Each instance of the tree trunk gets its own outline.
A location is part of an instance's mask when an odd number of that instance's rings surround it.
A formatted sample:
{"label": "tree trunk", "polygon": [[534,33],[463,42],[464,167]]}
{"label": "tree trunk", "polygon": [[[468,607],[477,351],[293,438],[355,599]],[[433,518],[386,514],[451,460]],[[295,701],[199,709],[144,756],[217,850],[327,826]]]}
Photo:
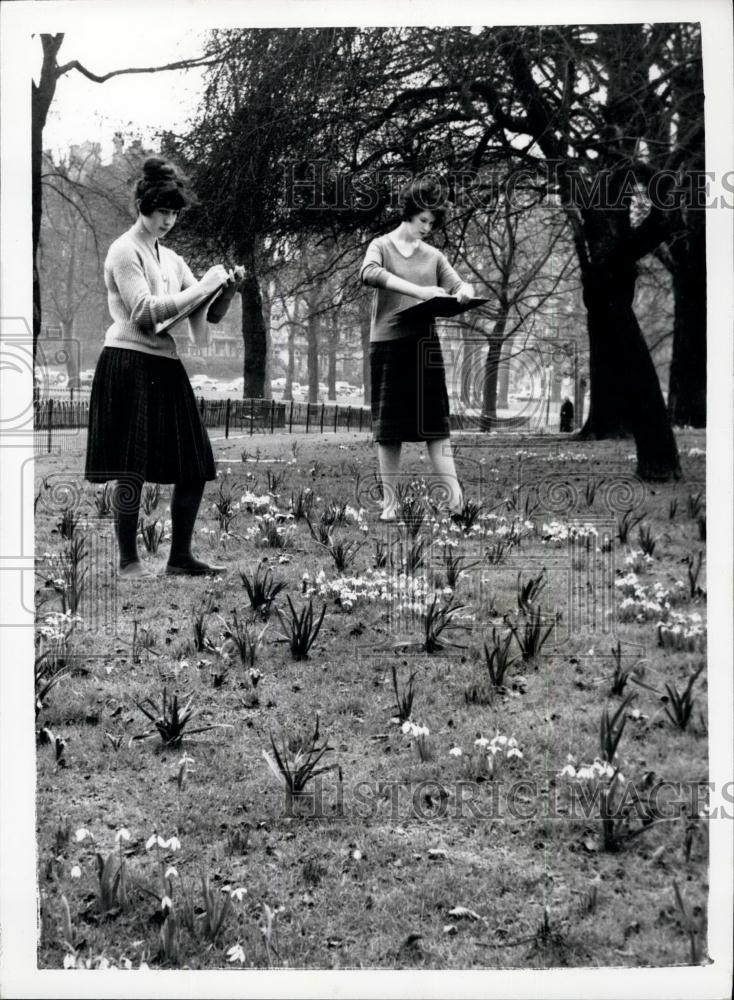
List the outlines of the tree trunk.
{"label": "tree trunk", "polygon": [[705,234],[705,210],[694,210],[689,213],[689,230],[686,238],[672,239],[670,246],[674,300],[673,350],[669,378],[668,411],[672,424],[679,426],[706,427],[707,354],[706,331],[707,320]]}
{"label": "tree trunk", "polygon": [[364,388],[364,406],[370,406],[371,402],[371,370],[369,349],[370,341],[371,312],[367,299],[360,309],[359,319],[362,354],[362,380]]}
{"label": "tree trunk", "polygon": [[292,385],[294,377],[295,355],[295,329],[293,325],[289,323],[287,338],[287,352],[286,380],[283,399],[290,402],[293,398],[292,393]]}
{"label": "tree trunk", "polygon": [[57,54],[65,36],[61,34],[52,35],[40,34],[43,51],[43,61],[38,84],[32,83],[31,147],[32,213],[33,320],[33,357],[35,361],[38,339],[41,333],[42,315],[41,295],[37,256],[40,234],[42,211],[42,179],[43,133],[50,105],[54,97],[57,81]]}
{"label": "tree trunk", "polygon": [[625,259],[621,251],[612,259],[588,263],[582,272],[583,295],[588,317],[591,392],[589,415],[578,437],[602,439],[634,435],[637,448],[638,474],[644,479],[664,479],[681,474],[677,447],[654,366],[632,307],[637,271],[635,262]]}
{"label": "tree trunk", "polygon": [[318,399],[319,361],[318,353],[320,318],[316,311],[317,307],[316,297],[312,295],[309,299],[309,308],[307,322],[307,361],[308,383],[308,403],[316,403]]}
{"label": "tree trunk", "polygon": [[328,400],[336,400],[337,351],[339,330],[337,313],[334,313],[331,318],[331,324],[329,334],[327,359],[328,361],[327,374]]}
{"label": "tree trunk", "polygon": [[501,337],[490,336],[486,354],[483,377],[482,391],[483,395],[480,422],[480,428],[489,430],[496,426],[497,414],[497,396],[499,365],[503,342]]}
{"label": "tree trunk", "polygon": [[263,398],[270,400],[273,398],[271,381],[272,379],[272,347],[271,324],[271,300],[267,288],[261,288],[262,300],[262,311],[265,330],[266,348],[265,367],[263,391]]}
{"label": "tree trunk", "polygon": [[510,335],[505,342],[503,352],[505,356],[500,362],[498,381],[497,408],[507,410],[509,407],[509,387],[510,365],[510,357],[514,335]]}
{"label": "tree trunk", "polygon": [[254,252],[250,251],[242,254],[246,267],[246,278],[240,293],[242,301],[242,330],[244,346],[244,398],[263,398],[267,352],[267,332],[263,316],[262,299],[257,272]]}
{"label": "tree trunk", "polygon": [[562,371],[555,362],[551,362],[551,391],[550,400],[551,404],[557,404],[561,402],[562,380]]}

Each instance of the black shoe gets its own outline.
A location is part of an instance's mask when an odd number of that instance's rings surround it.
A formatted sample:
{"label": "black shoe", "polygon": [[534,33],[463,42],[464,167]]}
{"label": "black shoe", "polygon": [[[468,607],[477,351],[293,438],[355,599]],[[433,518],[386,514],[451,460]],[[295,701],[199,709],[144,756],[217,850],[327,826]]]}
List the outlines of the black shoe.
{"label": "black shoe", "polygon": [[221,575],[227,571],[227,567],[219,565],[211,565],[196,559],[191,559],[180,565],[168,563],[165,570],[165,575],[189,575],[193,576],[214,575]]}

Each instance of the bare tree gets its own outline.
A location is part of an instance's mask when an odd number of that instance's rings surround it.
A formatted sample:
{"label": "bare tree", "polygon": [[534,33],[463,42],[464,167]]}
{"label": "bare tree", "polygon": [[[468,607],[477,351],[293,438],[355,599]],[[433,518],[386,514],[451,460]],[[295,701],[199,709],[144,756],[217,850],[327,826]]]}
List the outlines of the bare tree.
{"label": "bare tree", "polygon": [[32,215],[33,279],[33,322],[34,358],[41,329],[42,317],[41,293],[37,258],[43,208],[42,187],[43,132],[59,79],[70,72],[78,72],[94,83],[101,84],[115,76],[176,70],[209,64],[209,60],[203,57],[178,61],[162,66],[118,69],[101,74],[94,73],[77,60],[60,63],[58,56],[64,40],[64,33],[39,35],[42,48],[42,62],[38,82],[32,81],[31,128]]}

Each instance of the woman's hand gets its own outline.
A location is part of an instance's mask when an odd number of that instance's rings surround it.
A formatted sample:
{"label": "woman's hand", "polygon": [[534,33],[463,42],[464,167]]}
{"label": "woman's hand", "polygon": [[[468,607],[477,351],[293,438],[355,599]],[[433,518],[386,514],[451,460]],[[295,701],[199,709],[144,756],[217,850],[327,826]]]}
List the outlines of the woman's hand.
{"label": "woman's hand", "polygon": [[225,286],[225,292],[232,295],[242,288],[246,275],[245,266],[236,266],[227,272],[227,280]]}
{"label": "woman's hand", "polygon": [[459,304],[467,304],[474,296],[474,291],[473,286],[467,283],[463,283],[456,292],[456,297]]}
{"label": "woman's hand", "polygon": [[207,271],[199,283],[202,291],[207,294],[214,291],[228,281],[228,273],[226,269],[223,265],[215,265]]}
{"label": "woman's hand", "polygon": [[444,297],[448,294],[445,289],[439,286],[420,286],[422,294],[421,294],[420,298],[425,301],[429,300],[435,297]]}

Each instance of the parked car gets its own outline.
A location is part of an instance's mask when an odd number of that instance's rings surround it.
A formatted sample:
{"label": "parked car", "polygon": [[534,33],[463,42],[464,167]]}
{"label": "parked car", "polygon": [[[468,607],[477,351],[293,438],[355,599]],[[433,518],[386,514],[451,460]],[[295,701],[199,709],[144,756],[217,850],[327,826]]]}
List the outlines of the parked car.
{"label": "parked car", "polygon": [[244,387],[244,377],[240,377],[229,382],[219,384],[219,389],[224,392],[242,394]]}
{"label": "parked car", "polygon": [[336,384],[336,389],[337,395],[345,396],[349,396],[358,394],[358,389],[354,386],[347,382],[339,381]]}
{"label": "parked car", "polygon": [[208,388],[206,389],[216,388],[218,385],[217,381],[209,376],[202,374],[196,374],[190,378],[190,382],[193,388],[198,389]]}

